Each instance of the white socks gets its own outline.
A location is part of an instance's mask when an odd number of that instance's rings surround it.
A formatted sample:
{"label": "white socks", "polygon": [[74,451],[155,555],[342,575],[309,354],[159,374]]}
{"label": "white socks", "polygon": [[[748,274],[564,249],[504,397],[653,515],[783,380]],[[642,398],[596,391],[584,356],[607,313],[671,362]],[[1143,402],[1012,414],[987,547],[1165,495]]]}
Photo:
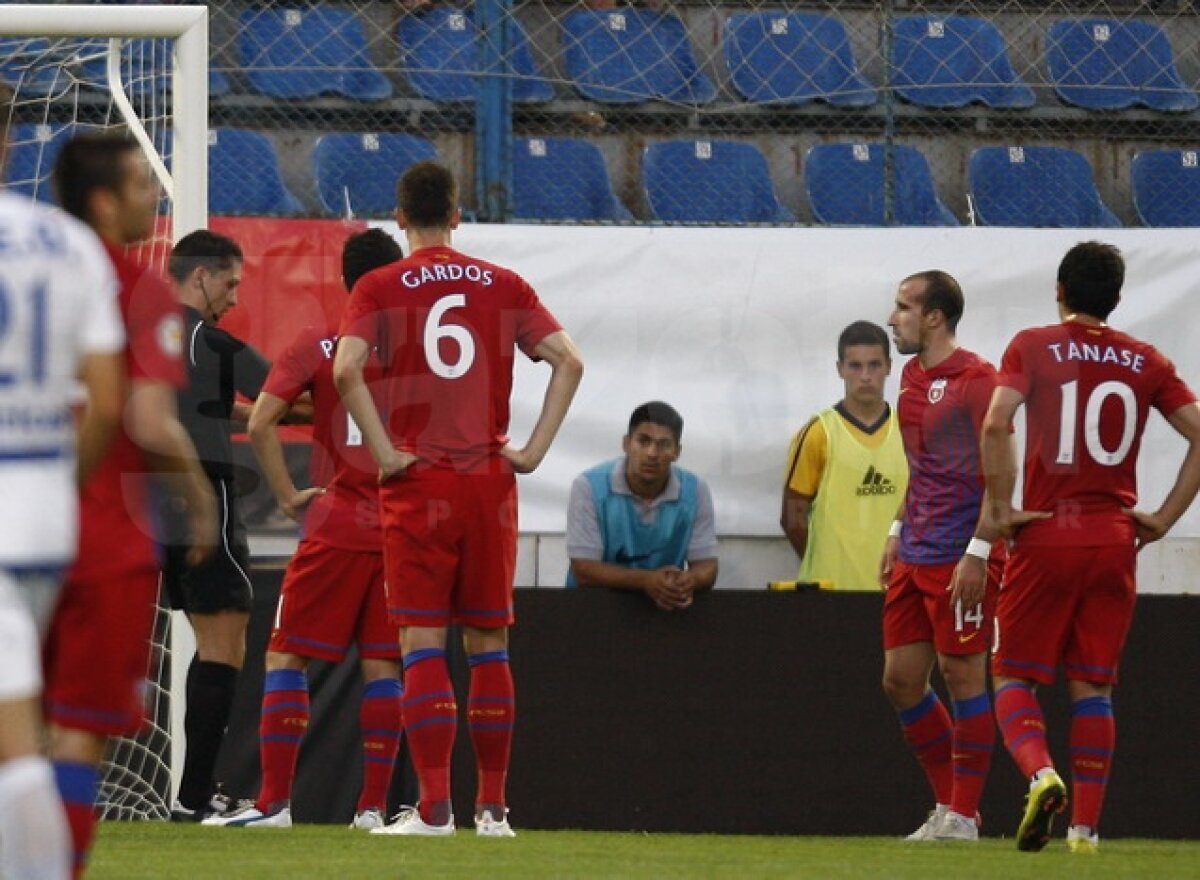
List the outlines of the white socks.
{"label": "white socks", "polygon": [[0,764],[0,875],[9,880],[69,880],[71,873],[72,847],[70,834],[49,761],[39,756],[25,756]]}

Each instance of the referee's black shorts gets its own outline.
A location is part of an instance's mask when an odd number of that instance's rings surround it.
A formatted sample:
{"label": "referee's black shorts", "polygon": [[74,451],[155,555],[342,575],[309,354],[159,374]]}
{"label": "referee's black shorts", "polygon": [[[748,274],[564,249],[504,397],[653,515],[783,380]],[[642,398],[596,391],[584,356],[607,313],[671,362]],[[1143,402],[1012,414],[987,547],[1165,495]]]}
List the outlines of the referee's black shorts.
{"label": "referee's black shorts", "polygon": [[246,530],[239,513],[231,480],[210,477],[221,527],[218,544],[212,556],[198,566],[188,566],[187,523],[181,512],[167,504],[163,505],[163,586],[171,608],[197,614],[212,614],[225,611],[251,611],[253,598]]}

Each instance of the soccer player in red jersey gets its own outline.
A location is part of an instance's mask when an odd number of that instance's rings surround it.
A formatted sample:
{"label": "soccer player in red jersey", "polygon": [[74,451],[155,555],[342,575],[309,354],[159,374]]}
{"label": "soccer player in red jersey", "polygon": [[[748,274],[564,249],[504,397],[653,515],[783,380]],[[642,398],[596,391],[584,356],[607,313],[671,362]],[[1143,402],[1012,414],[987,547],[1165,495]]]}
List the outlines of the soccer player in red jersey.
{"label": "soccer player in red jersey", "polygon": [[[399,180],[397,219],[409,242],[409,258],[369,274],[357,283],[343,319],[334,370],[336,384],[378,465],[389,615],[399,624],[405,674],[404,724],[420,790],[419,807],[402,812],[394,823],[371,833],[446,835],[455,833],[450,798],[450,763],[458,712],[445,658],[447,626],[461,623],[471,674],[467,720],[477,760],[476,832],[482,836],[510,837],[505,791],[514,714],[513,682],[508,663],[507,632],[513,621],[512,591],[517,539],[516,473],[531,473],[541,462],[564,419],[584,369],[575,345],[525,281],[509,270],[454,250],[450,240],[460,218],[457,183],[445,167],[429,162],[412,165]],[[539,416],[526,446],[511,446],[507,434],[515,349],[550,363],[551,374]],[[383,365],[382,418],[362,375],[374,346]]]}
{"label": "soccer player in red jersey", "polygon": [[63,586],[44,653],[51,756],[72,833],[76,876],[83,874],[95,827],[94,805],[98,786],[98,769],[109,736],[136,735],[144,720],[143,698],[158,587],[158,561],[149,521],[147,473],[156,470],[187,508],[196,561],[213,551],[216,539],[215,498],[199,465],[196,452],[176,413],[175,390],[184,383],[181,310],[164,278],[126,256],[123,248],[151,236],[160,192],[136,142],[119,136],[87,133],[64,144],[54,167],[54,182],[62,207],[91,226],[103,243],[120,282],[119,306],[126,329],[128,390],[123,425],[117,441],[81,491],[80,553]]}
{"label": "soccer player in red jersey", "polygon": [[[273,365],[249,418],[249,437],[282,511],[302,524],[303,539],[284,576],[274,627],[268,647],[260,728],[262,784],[256,801],[238,810],[203,820],[204,825],[243,827],[291,827],[290,803],[298,751],[310,717],[306,671],[311,659],[341,662],[353,640],[358,644],[364,684],[360,718],[364,755],[363,783],[352,827],[368,829],[384,825],[386,799],[401,735],[401,691],[397,627],[388,621],[384,594],[382,540],[378,517],[378,469],[334,388],[332,368],[337,339],[334,328],[306,328]],[[289,473],[276,429],[298,397],[311,392],[314,410],[310,488],[298,490]],[[403,258],[400,246],[385,231],[373,229],[348,237],[343,250],[343,281],[349,291],[365,273]]]}
{"label": "soccer player in red jersey", "polygon": [[[986,684],[986,659],[1001,561],[978,529],[984,484],[979,458],[978,434],[994,384],[995,370],[988,362],[958,345],[955,333],[965,303],[958,283],[946,273],[934,270],[912,275],[900,284],[889,321],[899,353],[916,355],[903,366],[897,411],[911,476],[901,513],[885,546],[880,579],[886,591],[883,618],[885,657],[883,688],[899,717],[906,738],[933,787],[936,807],[910,840],[977,840],[977,806],[990,764],[995,735]],[[929,683],[935,660],[952,699],[953,721]]]}
{"label": "soccer player in red jersey", "polygon": [[[1141,546],[1160,539],[1188,508],[1200,487],[1200,407],[1169,361],[1151,345],[1107,326],[1108,315],[1119,304],[1125,266],[1117,248],[1090,241],[1076,245],[1062,258],[1057,275],[1058,324],[1021,331],[1008,345],[986,419],[982,444],[989,500],[989,520],[1015,535],[997,611],[998,638],[992,662],[996,715],[1007,749],[1032,785],[1017,835],[1020,850],[1039,851],[1049,840],[1054,815],[1066,808],[1067,790],[1050,757],[1036,685],[1053,683],[1057,664],[1063,663],[1072,710],[1069,738],[1072,773],[1071,822],[1066,839],[1072,852],[1092,852],[1099,846],[1097,829],[1116,740],[1111,696],[1135,604],[1136,553]],[[1136,463],[1150,408],[1158,410],[1189,444],[1172,490],[1155,513],[1137,510]],[[1007,436],[1015,413],[1023,404],[1027,409],[1022,512],[1011,505],[1017,470],[1016,455]]]}

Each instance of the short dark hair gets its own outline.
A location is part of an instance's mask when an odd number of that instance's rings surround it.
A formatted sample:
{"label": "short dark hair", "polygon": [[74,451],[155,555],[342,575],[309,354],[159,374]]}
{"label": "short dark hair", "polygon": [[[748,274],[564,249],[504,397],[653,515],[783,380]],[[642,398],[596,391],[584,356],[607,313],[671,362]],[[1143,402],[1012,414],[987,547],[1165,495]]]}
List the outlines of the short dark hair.
{"label": "short dark hair", "polygon": [[1058,268],[1057,281],[1063,288],[1063,303],[1071,312],[1086,314],[1104,321],[1118,304],[1125,274],[1125,264],[1118,247],[1096,241],[1077,243],[1065,254]]}
{"label": "short dark hair", "polygon": [[876,345],[881,346],[885,360],[890,362],[890,348],[889,337],[882,327],[872,322],[864,320],[858,320],[847,326],[840,335],[837,343],[838,359],[839,363],[844,361],[846,349],[851,346],[858,345]]}
{"label": "short dark hair", "polygon": [[905,281],[924,280],[925,286],[921,303],[923,315],[936,310],[941,311],[952,333],[954,333],[964,310],[964,297],[960,286],[955,278],[942,270],[928,270],[910,275]]}
{"label": "short dark hair", "polygon": [[397,185],[397,206],[406,216],[408,223],[417,228],[431,229],[448,227],[457,205],[459,194],[458,185],[452,172],[446,167],[436,162],[424,161],[410,166],[401,177]]}
{"label": "short dark hair", "polygon": [[683,418],[673,407],[663,401],[650,401],[639,406],[632,411],[627,432],[630,436],[638,425],[648,422],[669,429],[673,435],[676,445],[681,442],[683,427]]}
{"label": "short dark hair", "polygon": [[84,222],[88,222],[91,198],[97,190],[119,191],[127,174],[121,160],[124,155],[140,150],[139,144],[122,133],[108,132],[88,132],[73,136],[64,144],[57,157],[52,170],[53,187],[60,206],[66,211]]}
{"label": "short dark hair", "polygon": [[345,241],[342,254],[342,276],[345,287],[349,292],[362,276],[375,269],[404,258],[403,250],[391,235],[382,229],[373,228],[352,235]]}
{"label": "short dark hair", "polygon": [[199,229],[188,234],[175,244],[168,263],[168,270],[172,278],[178,283],[182,283],[199,267],[204,267],[215,273],[230,269],[234,262],[240,262],[244,260],[241,249],[233,239],[206,229]]}

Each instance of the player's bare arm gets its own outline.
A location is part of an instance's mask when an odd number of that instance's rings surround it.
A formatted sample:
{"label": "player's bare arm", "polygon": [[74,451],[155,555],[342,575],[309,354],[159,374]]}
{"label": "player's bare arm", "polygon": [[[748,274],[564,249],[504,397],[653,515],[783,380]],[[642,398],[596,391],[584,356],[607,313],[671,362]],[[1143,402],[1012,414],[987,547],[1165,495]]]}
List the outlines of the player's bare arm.
{"label": "player's bare arm", "polygon": [[1175,483],[1161,506],[1153,513],[1133,509],[1125,511],[1135,520],[1138,549],[1163,537],[1191,505],[1200,487],[1200,403],[1192,403],[1175,410],[1168,418],[1169,424],[1188,441],[1188,451],[1180,467]]}
{"label": "player's bare arm", "polygon": [[898,554],[899,549],[901,529],[905,518],[905,502],[902,501],[886,539],[879,567],[879,580],[881,588],[886,591],[888,587]]}
{"label": "player's bare arm", "polygon": [[656,570],[636,569],[599,560],[571,559],[571,565],[577,581],[581,587],[599,587],[644,592],[661,610],[675,610],[684,601],[681,591],[673,585],[673,574],[679,571],[672,565]]}
{"label": "player's bare arm", "polygon": [[380,469],[380,482],[384,481],[402,472],[418,458],[414,455],[394,448],[364,379],[363,370],[370,353],[370,344],[360,337],[346,335],[340,337],[333,367],[334,382],[338,392],[355,422],[359,427],[366,443]]}
{"label": "player's bare arm", "polygon": [[[535,355],[549,364],[552,371],[538,419],[525,446],[517,450],[510,444],[501,449],[501,454],[510,462],[517,473],[527,474],[533,472],[541,463],[564,420],[584,371],[583,361],[576,345],[565,331],[557,331],[546,336],[534,350]],[[339,343],[339,359],[341,355],[341,343]]]}
{"label": "player's bare arm", "polygon": [[703,559],[689,560],[687,569],[680,573],[680,581],[688,589],[689,593],[703,592],[712,589],[718,576],[719,568],[719,562],[717,557]]}
{"label": "player's bare arm", "polygon": [[175,390],[167,383],[155,380],[133,380],[126,411],[125,428],[129,437],[142,451],[146,460],[158,479],[172,496],[182,500],[186,506],[189,537],[188,563],[197,566],[215,552],[219,528],[215,497],[211,484],[201,468],[193,442],[178,417]]}
{"label": "player's bare arm", "polygon": [[803,560],[807,545],[810,513],[814,497],[801,494],[785,486],[783,494],[780,522],[781,527],[798,557]]}
{"label": "player's bare arm", "polygon": [[292,520],[299,521],[304,510],[312,499],[324,492],[324,487],[312,487],[301,490],[296,487],[287,467],[282,444],[276,429],[284,420],[289,411],[289,402],[269,392],[262,392],[258,396],[250,414],[248,431],[253,449],[271,489],[282,512]]}
{"label": "player's bare arm", "polygon": [[1017,452],[1013,441],[1011,428],[1016,412],[1024,402],[1024,395],[1008,386],[998,386],[994,391],[981,431],[981,463],[985,474],[986,490],[981,518],[1000,535],[1009,537],[1021,526],[1031,521],[1049,517],[1051,513],[1015,510],[1011,505],[1018,473]]}
{"label": "player's bare arm", "polygon": [[77,469],[79,485],[83,485],[107,452],[117,434],[121,419],[125,380],[123,357],[120,353],[98,353],[92,352],[82,358],[79,377],[87,391],[87,403],[77,429]]}

